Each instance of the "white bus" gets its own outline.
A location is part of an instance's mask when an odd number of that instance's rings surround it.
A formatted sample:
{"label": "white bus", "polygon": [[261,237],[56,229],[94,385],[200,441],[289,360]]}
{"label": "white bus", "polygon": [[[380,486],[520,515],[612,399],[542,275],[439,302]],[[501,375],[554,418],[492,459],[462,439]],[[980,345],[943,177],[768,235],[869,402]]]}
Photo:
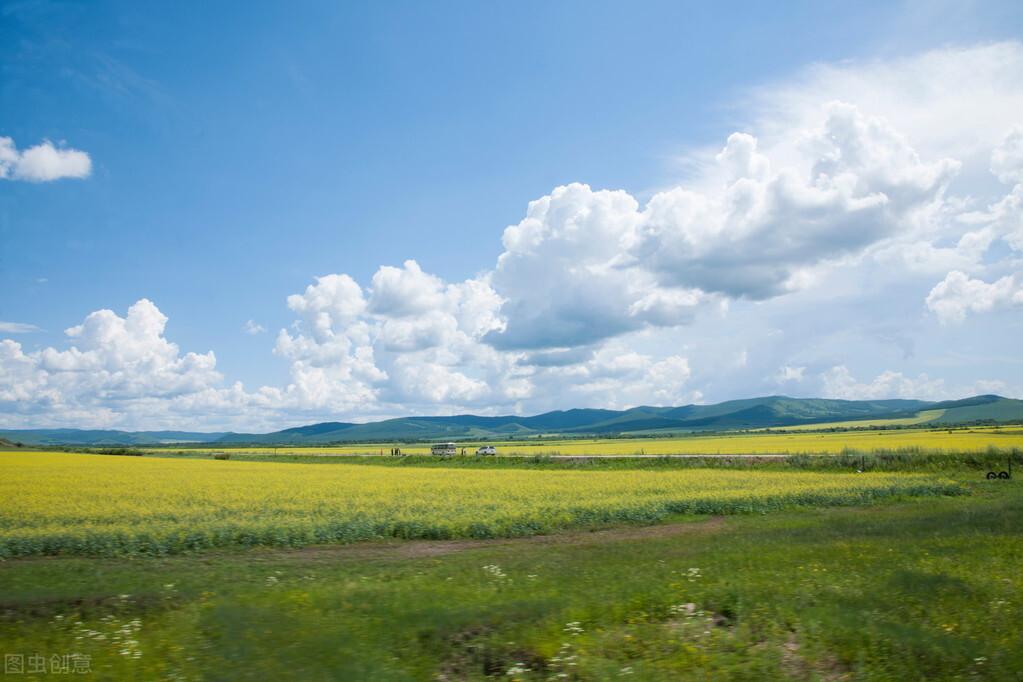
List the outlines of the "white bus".
{"label": "white bus", "polygon": [[438,443],[431,446],[431,454],[433,455],[448,456],[457,454],[457,447],[455,443]]}

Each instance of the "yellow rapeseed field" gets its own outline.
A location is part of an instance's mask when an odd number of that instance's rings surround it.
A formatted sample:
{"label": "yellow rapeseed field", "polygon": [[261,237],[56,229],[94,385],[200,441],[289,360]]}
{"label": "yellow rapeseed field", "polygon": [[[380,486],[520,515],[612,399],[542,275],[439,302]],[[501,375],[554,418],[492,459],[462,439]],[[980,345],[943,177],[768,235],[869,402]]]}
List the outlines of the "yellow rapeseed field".
{"label": "yellow rapeseed field", "polygon": [[[991,447],[1008,450],[1014,448],[1023,449],[1023,428],[1016,426],[1001,427],[977,427],[966,429],[922,429],[813,432],[797,426],[787,433],[759,432],[666,438],[583,439],[493,442],[501,455],[569,455],[694,454],[798,454],[839,453],[846,450],[869,451],[914,448],[938,451],[981,452]],[[195,451],[232,451],[263,454],[385,454],[398,445],[404,454],[429,454],[429,444],[405,445],[390,443],[375,443],[343,446],[203,448]],[[458,445],[471,454],[481,442],[467,441]]]}
{"label": "yellow rapeseed field", "polygon": [[741,513],[765,511],[796,504],[853,504],[893,495],[958,493],[957,484],[932,475],[899,473],[824,473],[785,471],[741,471],[700,469],[587,471],[393,467],[342,464],[324,465],[132,457],[36,452],[0,452],[0,555],[164,553],[234,545],[298,545],[384,537],[431,538],[512,536],[544,532],[573,525],[618,522],[652,522],[672,513]]}

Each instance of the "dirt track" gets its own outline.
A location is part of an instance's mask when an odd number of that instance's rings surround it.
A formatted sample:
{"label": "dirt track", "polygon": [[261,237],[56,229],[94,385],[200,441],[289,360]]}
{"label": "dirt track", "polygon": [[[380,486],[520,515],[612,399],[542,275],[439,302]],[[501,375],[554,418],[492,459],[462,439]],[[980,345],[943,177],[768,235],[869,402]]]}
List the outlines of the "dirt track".
{"label": "dirt track", "polygon": [[258,553],[260,558],[275,559],[287,558],[336,560],[351,559],[411,559],[444,555],[467,550],[495,547],[544,544],[585,546],[609,542],[672,537],[717,532],[725,527],[725,517],[713,516],[701,521],[665,524],[650,526],[632,526],[591,531],[569,531],[547,535],[481,540],[464,539],[452,540],[391,540],[362,542],[348,545],[320,545],[290,550],[270,550]]}

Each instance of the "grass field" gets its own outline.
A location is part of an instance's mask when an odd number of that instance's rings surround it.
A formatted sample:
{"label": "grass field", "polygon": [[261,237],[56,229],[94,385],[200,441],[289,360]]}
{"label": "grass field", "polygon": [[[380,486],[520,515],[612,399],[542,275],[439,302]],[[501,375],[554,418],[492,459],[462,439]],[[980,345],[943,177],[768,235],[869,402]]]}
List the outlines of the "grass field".
{"label": "grass field", "polygon": [[520,536],[573,527],[614,523],[652,523],[676,513],[724,514],[766,512],[797,505],[827,506],[865,503],[891,496],[955,494],[959,487],[938,474],[882,472],[747,471],[702,469],[564,471],[560,470],[426,468],[339,464],[327,467],[275,462],[248,462],[27,452],[0,454],[0,557],[39,554],[74,554],[169,553],[238,545],[303,545],[335,541],[347,542],[380,537],[431,538]]}
{"label": "grass field", "polygon": [[[504,455],[620,455],[645,454],[794,454],[837,453],[847,450],[868,451],[912,448],[966,452],[980,452],[992,447],[1002,449],[1023,448],[1023,426],[947,429],[910,429],[886,431],[863,431],[768,433],[758,432],[721,435],[662,438],[550,440],[497,442],[498,453]],[[333,454],[385,454],[398,445],[404,454],[429,454],[429,444],[406,445],[391,443],[338,446],[190,448],[187,452],[244,452],[258,454],[318,453]],[[470,455],[480,443],[467,442],[462,444]],[[154,453],[173,451],[173,447],[145,450]]]}
{"label": "grass field", "polygon": [[[854,420],[795,425],[793,426],[777,427],[786,431],[811,431],[827,429],[856,429],[878,427],[903,426],[917,425],[937,419],[946,411],[942,409],[922,411],[911,417],[884,419],[876,419]],[[763,431],[768,429],[757,429]]]}
{"label": "grass field", "polygon": [[[392,541],[295,549],[259,548],[168,556],[21,558],[0,562],[0,641],[5,652],[24,655],[79,654],[88,657],[93,679],[514,680],[886,680],[1019,679],[1023,664],[1020,635],[1023,546],[1023,492],[1016,481],[986,481],[973,469],[953,474],[972,494],[882,501],[869,507],[801,508],[723,517],[672,516],[662,525],[508,540]],[[286,471],[286,465],[67,455],[40,458],[69,476],[20,479],[19,486],[49,487],[50,508],[35,507],[74,534],[84,493],[104,504],[84,510],[97,519],[123,496],[142,529],[154,520],[138,502],[150,499],[157,509],[191,500],[197,513],[207,504],[196,487],[175,492],[177,466],[202,466],[215,489],[223,490],[221,472],[236,471],[247,493],[247,470]],[[109,467],[130,472],[130,480],[102,474],[99,482],[127,487],[103,491],[80,478]],[[341,464],[330,466],[293,465],[323,476],[355,469]],[[5,515],[24,516],[8,497],[3,497]],[[143,474],[151,465],[162,470],[157,480]],[[462,500],[478,508],[486,501]]]}

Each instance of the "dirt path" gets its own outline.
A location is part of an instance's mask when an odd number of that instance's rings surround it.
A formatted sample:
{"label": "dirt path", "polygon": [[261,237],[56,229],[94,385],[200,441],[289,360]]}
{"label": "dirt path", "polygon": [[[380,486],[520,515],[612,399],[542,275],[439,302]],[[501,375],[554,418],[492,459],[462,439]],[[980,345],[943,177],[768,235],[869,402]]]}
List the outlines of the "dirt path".
{"label": "dirt path", "polygon": [[726,519],[722,516],[711,516],[707,520],[636,527],[632,526],[591,531],[573,531],[517,538],[477,540],[468,539],[448,540],[396,540],[370,541],[344,545],[320,545],[290,550],[269,550],[259,553],[258,558],[267,559],[314,559],[333,560],[356,559],[412,559],[439,556],[467,550],[486,548],[543,545],[568,545],[585,546],[619,541],[640,540],[647,538],[662,538],[710,533],[723,530]]}
{"label": "dirt path", "polygon": [[[251,561],[312,560],[328,561],[413,559],[440,556],[473,549],[540,545],[575,546],[588,546],[611,542],[674,537],[712,533],[724,529],[726,522],[724,516],[717,515],[701,520],[645,526],[627,526],[596,530],[569,530],[546,535],[490,539],[416,540],[388,539],[363,541],[350,544],[326,544],[295,548],[256,547],[246,548],[217,548],[194,554],[178,554],[162,557],[160,561],[214,561],[226,558],[243,559]],[[54,562],[89,558],[69,556],[29,556],[8,560],[13,563]]]}

